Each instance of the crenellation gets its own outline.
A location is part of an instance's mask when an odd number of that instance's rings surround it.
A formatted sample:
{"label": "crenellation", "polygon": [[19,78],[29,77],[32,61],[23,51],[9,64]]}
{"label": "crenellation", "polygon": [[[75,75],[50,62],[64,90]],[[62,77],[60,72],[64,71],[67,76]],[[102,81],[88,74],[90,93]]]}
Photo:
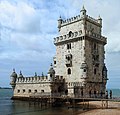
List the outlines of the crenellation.
{"label": "crenellation", "polygon": [[32,83],[43,82],[47,82],[48,81],[48,77],[46,76],[40,77],[42,76],[38,76],[36,77],[27,77],[21,78],[17,78],[16,83]]}
{"label": "crenellation", "polygon": [[78,16],[72,17],[68,19],[62,21],[62,22],[61,26],[65,26],[64,25],[72,23],[80,20],[81,18],[79,14]]}

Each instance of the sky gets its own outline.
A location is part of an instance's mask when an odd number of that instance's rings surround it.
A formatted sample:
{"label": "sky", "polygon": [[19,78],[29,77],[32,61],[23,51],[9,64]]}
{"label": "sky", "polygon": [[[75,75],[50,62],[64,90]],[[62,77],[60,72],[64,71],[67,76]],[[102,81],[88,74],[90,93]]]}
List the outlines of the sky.
{"label": "sky", "polygon": [[108,71],[108,77],[109,79],[107,84],[107,88],[120,88],[120,60],[119,62],[120,56],[120,21],[120,17],[119,13],[120,9],[120,0],[63,0],[7,0],[0,0],[0,86],[5,87],[10,87],[9,82],[10,84],[10,76],[14,67],[18,75],[21,70],[24,76],[34,76],[35,72],[37,72],[37,75],[41,75],[43,71],[46,76],[49,69],[50,65],[53,61],[53,57],[55,54],[55,47],[53,43],[53,38],[58,36],[57,21],[61,15],[62,19],[66,19],[74,16],[79,15],[83,5],[87,11],[87,14],[92,17],[97,19],[100,14],[103,21],[102,34],[103,36],[107,37],[107,44],[105,48],[106,50],[106,58],[105,60]]}

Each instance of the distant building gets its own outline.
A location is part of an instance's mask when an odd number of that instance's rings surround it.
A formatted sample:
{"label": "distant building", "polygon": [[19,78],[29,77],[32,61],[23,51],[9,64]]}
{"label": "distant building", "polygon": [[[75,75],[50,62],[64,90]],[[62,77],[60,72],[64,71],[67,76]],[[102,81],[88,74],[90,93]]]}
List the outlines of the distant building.
{"label": "distant building", "polygon": [[91,17],[86,14],[86,9],[83,7],[79,15],[66,20],[64,20],[60,17],[58,20],[58,26],[59,36],[55,38],[54,39],[54,43],[56,47],[56,54],[54,58],[53,59],[54,63],[49,70],[47,76],[41,75],[43,76],[39,76],[38,77],[36,73],[35,76],[31,77],[24,77],[20,71],[20,73],[19,77],[14,70],[11,76],[11,85],[14,90],[14,97],[16,96],[27,97],[31,95],[52,94],[67,95],[71,96],[86,97],[98,97],[105,93],[107,80],[108,80],[107,75],[107,69],[104,62],[105,56],[105,52],[104,47],[107,42],[107,38],[102,36],[101,34],[102,24],[102,20],[100,16],[96,19],[95,19]]}

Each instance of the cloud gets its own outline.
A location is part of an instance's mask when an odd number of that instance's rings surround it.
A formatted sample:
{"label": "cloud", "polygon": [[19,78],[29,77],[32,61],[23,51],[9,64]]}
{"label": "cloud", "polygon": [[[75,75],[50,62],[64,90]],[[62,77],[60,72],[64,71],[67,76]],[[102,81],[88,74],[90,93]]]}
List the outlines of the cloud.
{"label": "cloud", "polygon": [[[0,0],[0,20],[1,28],[0,33],[1,31],[0,50],[0,60],[1,64],[0,68],[2,68],[0,71],[2,76],[7,76],[7,79],[11,69],[15,66],[17,68],[18,72],[21,67],[23,71],[25,70],[24,74],[25,73],[30,74],[37,70],[37,71],[40,70],[40,72],[43,71],[47,72],[50,62],[52,62],[52,58],[55,54],[55,47],[53,43],[53,38],[57,36],[59,36],[57,32],[58,32],[57,27],[57,20],[61,14],[63,19],[73,17],[80,14],[80,11],[83,5],[84,5],[87,11],[87,14],[93,17],[93,18],[97,18],[99,14],[100,14],[103,20],[103,26],[102,31],[103,35],[107,37],[108,43],[106,46],[107,55],[106,62],[109,63],[108,66],[112,72],[108,74],[113,77],[113,73],[117,71],[113,72],[111,67],[115,67],[119,68],[119,59],[120,45],[119,47],[120,42],[119,37],[120,39],[120,28],[119,30],[120,24],[118,11],[120,10],[119,6],[120,2],[119,0],[114,1],[106,0],[90,0],[92,1],[86,0],[65,0],[64,2],[61,0],[20,0]],[[116,60],[115,65],[111,63],[110,58],[115,58]],[[114,57],[112,56],[116,54],[118,54]],[[9,81],[7,81],[7,84],[9,84]],[[119,73],[117,69],[118,75]],[[4,79],[4,83],[6,82]],[[1,83],[0,83],[0,84],[5,85]]]}

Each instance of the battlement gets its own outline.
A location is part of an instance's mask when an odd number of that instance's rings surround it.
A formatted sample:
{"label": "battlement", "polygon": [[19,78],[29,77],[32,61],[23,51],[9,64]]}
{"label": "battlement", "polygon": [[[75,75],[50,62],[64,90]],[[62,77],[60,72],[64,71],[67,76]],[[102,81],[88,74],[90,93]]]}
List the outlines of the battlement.
{"label": "battlement", "polygon": [[92,38],[100,41],[105,43],[106,45],[107,41],[106,39],[108,39],[100,35],[87,30],[84,32],[83,33],[81,29],[80,31],[75,31],[77,32],[72,33],[71,37],[69,37],[69,34],[68,34],[54,38],[54,44],[57,45],[59,43],[61,43],[65,41],[73,40],[74,38],[74,40],[83,36],[85,36],[92,37]]}
{"label": "battlement", "polygon": [[81,20],[81,18],[79,14],[78,16],[72,17],[68,19],[64,20],[62,20],[61,27],[68,24]]}
{"label": "battlement", "polygon": [[34,83],[47,82],[51,82],[49,81],[47,76],[37,76],[35,77],[29,77],[17,78],[16,83]]}
{"label": "battlement", "polygon": [[88,20],[93,23],[98,25],[101,26],[100,22],[99,24],[99,19],[95,19],[87,15],[84,17],[84,18],[79,15],[78,16],[72,17],[64,20],[62,19],[61,23],[61,27],[75,22],[83,20]]}
{"label": "battlement", "polygon": [[98,19],[95,19],[90,16],[86,15],[86,18],[91,21],[95,23],[100,24]]}
{"label": "battlement", "polygon": [[28,77],[18,78],[16,79],[16,83],[39,83],[52,82],[62,82],[64,79],[61,77],[57,76],[52,80],[54,81],[50,81],[48,78],[48,76],[38,76],[34,77]]}

